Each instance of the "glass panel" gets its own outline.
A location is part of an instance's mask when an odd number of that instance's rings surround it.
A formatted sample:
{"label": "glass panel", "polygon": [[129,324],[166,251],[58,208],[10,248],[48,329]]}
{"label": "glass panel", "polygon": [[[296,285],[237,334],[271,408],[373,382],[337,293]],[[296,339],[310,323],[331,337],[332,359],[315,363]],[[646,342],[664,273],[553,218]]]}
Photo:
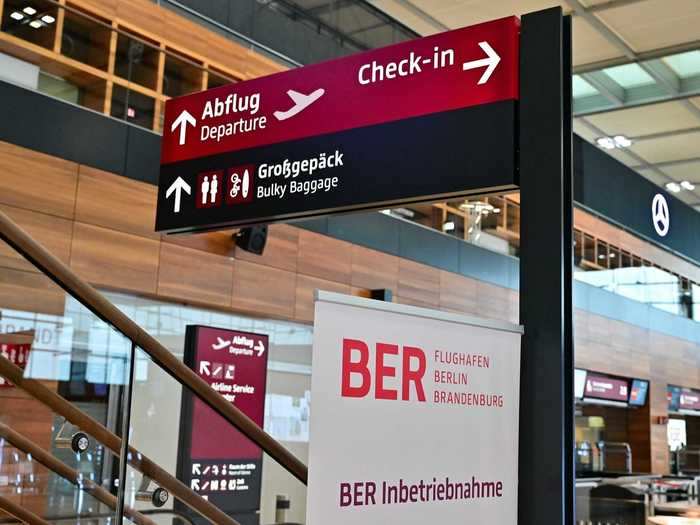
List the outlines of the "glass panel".
{"label": "glass panel", "polygon": [[[149,129],[153,128],[155,104],[155,100],[152,98],[119,85],[114,85],[112,93],[111,115],[117,118],[124,119],[133,124]],[[124,108],[128,102],[128,109]]]}
{"label": "glass panel", "polygon": [[[107,523],[114,519],[113,510],[117,484],[119,443],[116,439],[101,444],[91,432],[95,426],[117,434],[123,407],[122,397],[128,378],[131,345],[128,339],[97,318],[2,241],[0,249],[0,494],[9,494],[25,507],[52,522],[64,520],[69,523],[77,523],[79,518],[96,519],[90,523]],[[91,483],[103,488],[102,499],[90,496],[79,488],[78,483],[86,488]],[[66,406],[79,410],[77,417]],[[43,221],[37,212],[36,222]]]}
{"label": "glass panel", "polygon": [[50,50],[54,48],[56,29],[56,20],[58,16],[58,9],[55,4],[44,0],[4,0],[1,30],[6,33]]}
{"label": "glass panel", "polygon": [[129,82],[133,82],[153,90],[157,89],[158,60],[159,62],[160,52],[156,44],[142,37],[137,37],[121,31],[118,35],[115,68],[115,74]]}
{"label": "glass panel", "polygon": [[612,78],[616,82],[626,89],[647,85],[654,84],[655,82],[653,78],[637,64],[633,63],[603,69],[603,72]]}
{"label": "glass panel", "polygon": [[200,64],[191,59],[176,56],[171,51],[166,54],[165,61],[165,68],[163,82],[163,93],[169,97],[175,97],[184,95],[202,90],[202,84],[203,70]]}
{"label": "glass panel", "polygon": [[609,268],[615,269],[620,267],[620,252],[618,248],[610,246],[608,254]]}
{"label": "glass panel", "polygon": [[582,232],[578,230],[574,230],[574,249],[573,247],[574,255],[574,266],[580,266],[581,262],[583,258],[583,236]]}
{"label": "glass panel", "polygon": [[688,78],[694,76],[700,75],[700,51],[695,50],[670,56],[663,59],[674,71],[678,75],[682,78]]}
{"label": "glass panel", "polygon": [[572,81],[573,95],[574,98],[577,98],[595,95],[599,94],[598,90],[592,85],[582,77],[579,75],[573,75]]}
{"label": "glass panel", "polygon": [[625,268],[633,266],[632,261],[632,257],[628,252],[622,251],[621,254],[621,258],[620,267]]}
{"label": "glass panel", "polygon": [[108,66],[110,42],[112,31],[108,23],[71,9],[64,11],[63,32],[61,42],[61,53],[70,58],[99,69],[106,71]]}
{"label": "glass panel", "polygon": [[216,70],[209,69],[208,76],[208,89],[219,87],[233,83],[235,83],[235,80],[229,78],[225,75],[215,71]]}
{"label": "glass panel", "polygon": [[596,261],[597,265],[607,269],[608,266],[608,244],[600,240],[596,239],[596,247],[597,259]]}
{"label": "glass panel", "polygon": [[[278,494],[290,498],[290,509],[284,518],[289,522],[305,522],[305,488],[273,460],[260,456],[260,451],[220,416],[204,405],[192,399],[190,393],[152,361],[145,352],[139,350],[132,403],[131,434],[130,445],[218,507],[245,523],[256,509],[260,509],[260,523],[282,522],[276,519],[276,501]],[[106,293],[109,299],[180,359],[184,359],[186,325],[202,325],[269,336],[269,342],[264,401],[264,410],[258,405],[265,429],[305,463],[308,457],[308,434],[312,328],[298,323],[258,319],[138,298],[116,293]],[[210,357],[205,367],[195,367],[199,374],[222,394],[236,402],[237,397],[250,410],[250,386],[257,387],[244,356],[230,358],[225,353],[231,342],[226,342],[216,350],[212,348],[212,355],[223,355],[220,362]],[[140,509],[154,509],[153,493],[162,481],[144,482],[143,475],[136,469],[130,469],[126,487],[129,501]],[[176,504],[172,495],[161,509],[181,511],[191,515],[197,514],[181,501]],[[172,523],[172,515],[153,517],[158,523]],[[255,490],[257,476],[262,475],[260,494]]]}
{"label": "glass panel", "polygon": [[595,239],[588,235],[584,234],[584,259],[587,263],[596,264],[595,247]]}

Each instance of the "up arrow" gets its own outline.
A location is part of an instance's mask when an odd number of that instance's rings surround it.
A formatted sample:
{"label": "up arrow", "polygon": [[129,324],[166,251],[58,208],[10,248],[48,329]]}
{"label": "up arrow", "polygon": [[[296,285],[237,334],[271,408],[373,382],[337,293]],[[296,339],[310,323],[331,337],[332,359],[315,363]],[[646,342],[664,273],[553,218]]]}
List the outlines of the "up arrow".
{"label": "up arrow", "polygon": [[171,126],[171,132],[174,132],[179,126],[179,144],[184,145],[186,139],[186,135],[187,125],[196,126],[196,120],[187,110],[183,110],[179,116],[174,121]]}
{"label": "up arrow", "polygon": [[174,213],[179,213],[180,209],[181,199],[181,194],[184,190],[189,196],[191,193],[191,186],[186,183],[179,175],[177,178],[167,190],[166,193],[166,200],[170,197],[173,192],[175,192],[174,205]]}
{"label": "up arrow", "polygon": [[463,70],[465,71],[482,67],[486,67],[486,69],[478,82],[479,85],[486,83],[489,79],[493,72],[500,62],[501,58],[486,41],[483,41],[478,44],[488,57],[486,58],[463,63]]}

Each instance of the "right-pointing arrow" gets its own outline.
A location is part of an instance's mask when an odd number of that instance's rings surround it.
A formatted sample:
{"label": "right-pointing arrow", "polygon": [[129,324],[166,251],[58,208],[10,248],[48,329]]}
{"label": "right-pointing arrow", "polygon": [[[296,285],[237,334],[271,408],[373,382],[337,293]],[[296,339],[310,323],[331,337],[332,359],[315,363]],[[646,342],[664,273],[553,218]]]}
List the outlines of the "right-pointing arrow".
{"label": "right-pointing arrow", "polygon": [[174,132],[179,126],[179,144],[184,145],[186,138],[186,130],[188,124],[196,127],[196,120],[187,110],[183,110],[180,114],[171,125],[171,132]]}
{"label": "right-pointing arrow", "polygon": [[174,205],[174,213],[179,213],[180,209],[181,199],[181,194],[184,190],[189,196],[191,193],[191,189],[190,185],[185,182],[182,178],[178,176],[177,178],[167,190],[166,193],[166,200],[170,197],[173,192],[175,192]]}
{"label": "right-pointing arrow", "polygon": [[486,41],[483,41],[478,44],[488,57],[486,58],[463,63],[463,70],[469,70],[482,67],[486,67],[486,69],[478,82],[479,85],[486,83],[500,62],[501,58]]}

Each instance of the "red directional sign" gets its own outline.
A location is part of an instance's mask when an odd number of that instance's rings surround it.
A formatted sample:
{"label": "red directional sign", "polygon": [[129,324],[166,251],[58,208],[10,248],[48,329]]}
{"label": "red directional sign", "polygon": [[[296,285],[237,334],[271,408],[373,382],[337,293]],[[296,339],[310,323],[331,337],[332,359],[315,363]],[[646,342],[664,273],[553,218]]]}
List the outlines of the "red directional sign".
{"label": "red directional sign", "polygon": [[[510,189],[515,186],[515,103],[518,97],[519,19],[509,17],[319,64],[304,67],[179,98],[166,102],[157,225],[158,230],[183,231],[307,216],[346,209],[370,208],[397,202],[463,193],[480,188]],[[497,164],[486,158],[486,153],[514,161]],[[401,173],[401,181],[382,181],[394,170]],[[467,110],[481,106],[494,107],[493,112]],[[434,169],[441,177],[427,177]]]}

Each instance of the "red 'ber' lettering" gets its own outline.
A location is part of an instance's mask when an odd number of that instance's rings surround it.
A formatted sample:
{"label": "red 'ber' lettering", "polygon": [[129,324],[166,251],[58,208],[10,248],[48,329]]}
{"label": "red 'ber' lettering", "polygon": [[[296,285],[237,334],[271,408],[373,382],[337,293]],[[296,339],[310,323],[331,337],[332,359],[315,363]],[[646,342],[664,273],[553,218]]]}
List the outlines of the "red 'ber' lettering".
{"label": "red 'ber' lettering", "polygon": [[[402,400],[409,400],[410,396],[410,383],[413,382],[415,386],[418,401],[423,402],[426,400],[422,380],[426,371],[426,359],[425,354],[420,348],[405,346],[403,350],[402,396]],[[419,367],[415,370],[411,370],[411,358],[417,358]]]}
{"label": "red 'ber' lettering", "polygon": [[[369,393],[371,384],[371,374],[368,367],[369,359],[369,350],[367,346],[363,341],[350,339],[343,339],[342,372],[342,380],[341,393],[342,397],[364,397]],[[359,374],[362,379],[360,386],[351,386],[351,374]],[[359,352],[360,356],[359,361],[353,362],[352,357],[353,351]]]}

